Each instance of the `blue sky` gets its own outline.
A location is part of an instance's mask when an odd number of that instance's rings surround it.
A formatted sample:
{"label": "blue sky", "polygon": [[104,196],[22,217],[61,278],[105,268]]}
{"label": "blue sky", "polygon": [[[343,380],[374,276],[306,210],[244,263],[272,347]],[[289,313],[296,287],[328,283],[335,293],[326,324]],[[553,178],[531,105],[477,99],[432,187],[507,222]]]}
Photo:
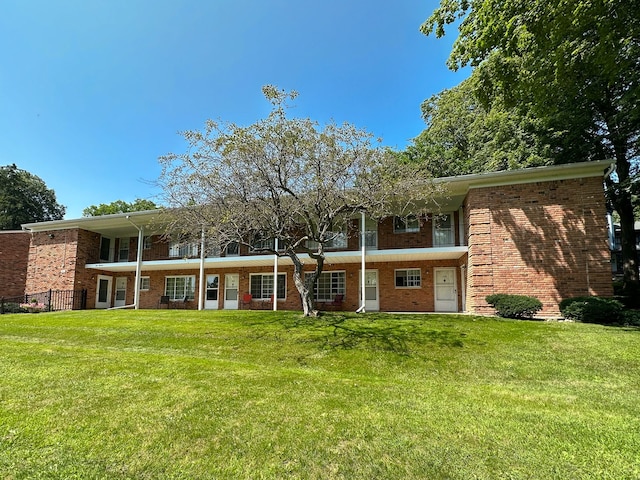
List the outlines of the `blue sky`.
{"label": "blue sky", "polygon": [[158,156],[186,150],[178,131],[200,128],[209,117],[248,125],[268,114],[269,107],[260,90],[265,83],[300,92],[292,115],[324,121],[350,122],[383,138],[383,144],[402,149],[424,128],[419,105],[428,96],[458,84],[469,72],[450,72],[445,65],[456,32],[440,40],[420,34],[419,26],[437,6],[437,0],[326,0],[322,2],[301,0],[43,0],[0,0],[0,143],[0,165],[13,164],[42,178],[67,208],[66,218],[76,218],[89,205],[141,198],[157,201],[158,192],[150,183],[159,176]]}

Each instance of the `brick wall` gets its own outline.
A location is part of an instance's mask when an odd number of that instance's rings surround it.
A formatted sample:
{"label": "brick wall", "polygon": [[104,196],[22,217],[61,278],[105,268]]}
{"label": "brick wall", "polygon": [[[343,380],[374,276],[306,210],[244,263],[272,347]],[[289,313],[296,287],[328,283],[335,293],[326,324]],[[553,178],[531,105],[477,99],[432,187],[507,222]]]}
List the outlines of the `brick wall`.
{"label": "brick wall", "polygon": [[609,296],[613,294],[609,251],[607,242],[606,215],[602,178],[565,180],[476,189],[470,191],[465,201],[466,222],[468,226],[469,245],[467,291],[467,310],[477,313],[494,313],[484,300],[488,294],[498,293],[530,295],[539,298],[543,304],[542,315],[559,315],[558,302],[564,298],[581,295],[594,295]]}
{"label": "brick wall", "polygon": [[35,293],[50,290],[73,290],[75,283],[78,230],[74,229],[46,232],[37,232],[32,234],[29,252],[29,261],[27,273],[26,289],[27,293]]}
{"label": "brick wall", "polygon": [[2,231],[0,234],[0,296],[5,297],[11,297],[24,295],[26,282],[29,251],[29,246],[31,237],[28,232],[18,231]]}

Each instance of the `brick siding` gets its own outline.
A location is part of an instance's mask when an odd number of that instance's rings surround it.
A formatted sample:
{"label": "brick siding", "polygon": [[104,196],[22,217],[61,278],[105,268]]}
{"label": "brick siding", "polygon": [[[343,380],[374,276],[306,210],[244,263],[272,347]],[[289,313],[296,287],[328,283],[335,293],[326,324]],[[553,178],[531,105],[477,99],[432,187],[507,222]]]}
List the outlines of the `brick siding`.
{"label": "brick siding", "polygon": [[29,232],[17,231],[2,231],[0,234],[0,297],[12,297],[24,295],[26,282],[29,251],[29,247],[31,236]]}
{"label": "brick siding", "polygon": [[470,190],[465,201],[466,221],[469,239],[467,295],[467,309],[476,313],[493,313],[493,309],[485,303],[485,296],[496,293],[530,295],[538,298],[543,304],[542,315],[559,315],[558,304],[564,298],[581,295],[594,295],[609,296],[613,294],[609,251],[607,241],[606,216],[602,178],[591,178],[542,182]]}

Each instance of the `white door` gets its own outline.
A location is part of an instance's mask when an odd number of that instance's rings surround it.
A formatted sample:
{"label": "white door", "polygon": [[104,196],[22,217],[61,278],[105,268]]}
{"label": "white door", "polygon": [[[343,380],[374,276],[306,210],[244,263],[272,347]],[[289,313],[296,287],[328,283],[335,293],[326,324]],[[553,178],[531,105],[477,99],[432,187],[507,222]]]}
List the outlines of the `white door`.
{"label": "white door", "polygon": [[378,279],[378,270],[365,270],[365,311],[379,311]]}
{"label": "white door", "polygon": [[97,275],[97,285],[96,302],[95,309],[105,309],[111,307],[112,283],[112,277],[101,275]]}
{"label": "white door", "polygon": [[115,299],[114,306],[117,307],[126,305],[126,297],[127,277],[117,277],[115,283]]}
{"label": "white door", "polygon": [[225,285],[224,292],[225,290],[224,303],[224,309],[238,309],[238,294],[239,278],[239,274],[225,274]]}
{"label": "white door", "polygon": [[455,268],[434,268],[435,286],[435,312],[457,312],[458,309]]}
{"label": "white door", "polygon": [[219,275],[207,275],[206,285],[205,300],[205,309],[218,309],[219,285]]}

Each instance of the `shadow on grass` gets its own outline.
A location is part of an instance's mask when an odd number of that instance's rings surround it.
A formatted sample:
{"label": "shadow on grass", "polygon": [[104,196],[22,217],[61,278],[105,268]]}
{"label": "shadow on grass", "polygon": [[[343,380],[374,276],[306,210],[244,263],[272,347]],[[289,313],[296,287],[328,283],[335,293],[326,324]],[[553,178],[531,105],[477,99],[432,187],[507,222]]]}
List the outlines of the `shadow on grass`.
{"label": "shadow on grass", "polygon": [[352,316],[337,314],[324,314],[317,318],[307,318],[303,317],[282,319],[278,320],[286,330],[291,331],[297,330],[310,332],[304,341],[317,343],[322,350],[350,350],[354,349],[391,352],[405,356],[411,356],[420,346],[422,351],[426,345],[460,348],[464,346],[463,340],[467,334],[458,331],[445,329],[440,330],[430,329],[416,321],[408,321],[374,315],[370,316]]}

